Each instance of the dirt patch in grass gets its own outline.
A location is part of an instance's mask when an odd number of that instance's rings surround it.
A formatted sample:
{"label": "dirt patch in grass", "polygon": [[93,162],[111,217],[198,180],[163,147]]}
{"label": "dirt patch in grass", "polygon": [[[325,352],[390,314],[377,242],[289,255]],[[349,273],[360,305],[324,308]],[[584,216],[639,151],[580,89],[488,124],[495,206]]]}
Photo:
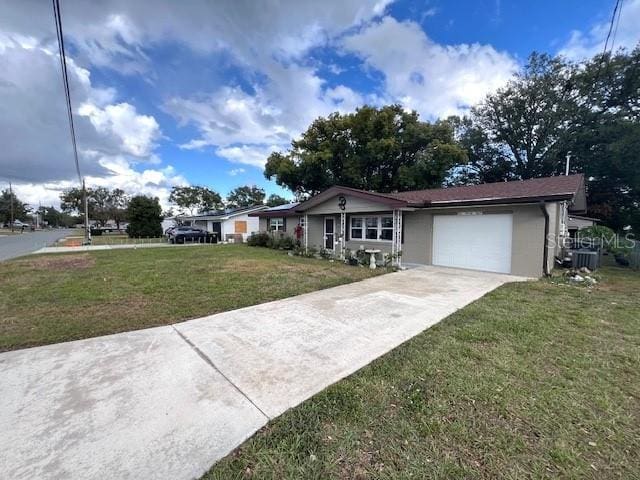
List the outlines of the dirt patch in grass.
{"label": "dirt patch in grass", "polygon": [[90,268],[95,265],[95,258],[86,253],[80,254],[61,255],[51,256],[42,256],[27,260],[21,260],[17,262],[27,268],[38,270],[63,271],[70,270],[82,270]]}

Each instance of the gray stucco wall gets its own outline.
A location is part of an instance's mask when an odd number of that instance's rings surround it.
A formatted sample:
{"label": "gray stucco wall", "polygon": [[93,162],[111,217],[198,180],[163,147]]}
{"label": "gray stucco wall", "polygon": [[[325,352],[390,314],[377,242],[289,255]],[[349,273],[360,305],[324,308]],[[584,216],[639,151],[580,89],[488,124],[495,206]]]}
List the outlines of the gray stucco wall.
{"label": "gray stucco wall", "polygon": [[[432,261],[433,215],[451,215],[467,211],[481,211],[485,214],[500,213],[513,213],[511,274],[532,277],[540,277],[543,273],[544,218],[539,205],[514,205],[508,206],[450,208],[417,210],[403,213],[404,242],[402,246],[402,263],[430,265]],[[340,234],[340,215],[335,213],[335,206],[329,201],[314,208],[314,215],[308,213],[309,246],[318,249],[324,245],[324,217],[330,215],[335,217],[336,236]],[[554,256],[557,252],[557,237],[560,226],[560,209],[558,203],[550,203],[546,205],[550,216],[549,229],[549,238],[555,240],[548,242],[548,266],[551,270],[554,265]],[[386,253],[391,253],[391,242],[369,242],[357,239],[346,241],[346,248],[355,251],[362,247],[379,249]],[[351,208],[369,208],[372,210],[346,213],[391,213],[380,211],[380,205],[364,201],[367,205],[352,204]],[[287,234],[291,234],[299,216],[287,217]],[[268,223],[266,218],[260,218],[260,231],[266,231]],[[326,207],[328,215],[322,213]],[[349,224],[347,217],[347,229]]]}
{"label": "gray stucco wall", "polygon": [[[402,250],[402,259],[403,263],[432,264],[433,215],[452,214],[472,210],[481,210],[484,214],[499,213],[513,213],[513,219],[511,273],[515,275],[538,277],[542,275],[542,268],[544,237],[544,217],[538,205],[522,205],[522,206],[446,209],[433,209],[410,212],[405,212],[403,220],[404,230],[404,242]],[[549,209],[551,219],[550,223],[557,224],[556,214],[557,210],[555,205]],[[553,266],[553,251],[550,251],[550,265]]]}

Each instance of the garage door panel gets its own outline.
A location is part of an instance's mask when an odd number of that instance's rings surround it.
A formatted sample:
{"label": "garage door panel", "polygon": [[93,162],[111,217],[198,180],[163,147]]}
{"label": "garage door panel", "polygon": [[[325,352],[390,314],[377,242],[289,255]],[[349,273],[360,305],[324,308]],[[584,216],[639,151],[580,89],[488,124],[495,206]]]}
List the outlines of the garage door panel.
{"label": "garage door panel", "polygon": [[492,214],[490,215],[434,215],[433,242],[433,264],[437,265],[497,272],[510,273],[511,267],[512,232],[513,224],[512,214]]}

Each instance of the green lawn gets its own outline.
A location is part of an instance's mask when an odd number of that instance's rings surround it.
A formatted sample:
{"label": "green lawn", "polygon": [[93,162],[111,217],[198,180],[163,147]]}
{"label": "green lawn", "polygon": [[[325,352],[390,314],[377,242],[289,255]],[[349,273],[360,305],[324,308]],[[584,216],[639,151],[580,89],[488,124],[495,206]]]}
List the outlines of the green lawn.
{"label": "green lawn", "polygon": [[205,475],[206,479],[327,479],[406,479],[447,478],[451,479],[538,478],[639,478],[640,472],[640,274],[616,269],[604,269],[601,282],[594,290],[546,280],[503,286],[359,371],[276,419]]}
{"label": "green lawn", "polygon": [[83,253],[32,256],[8,262],[0,262],[0,351],[77,339],[161,325],[278,299],[363,279],[381,272],[319,260],[287,256],[284,252],[241,245],[206,245],[184,247],[102,251]]}

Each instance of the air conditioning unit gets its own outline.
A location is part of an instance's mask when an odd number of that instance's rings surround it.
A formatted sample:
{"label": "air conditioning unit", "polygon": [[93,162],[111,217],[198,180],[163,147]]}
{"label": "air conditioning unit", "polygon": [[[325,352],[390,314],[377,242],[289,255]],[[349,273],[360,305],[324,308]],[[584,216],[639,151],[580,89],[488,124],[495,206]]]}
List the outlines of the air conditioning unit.
{"label": "air conditioning unit", "polygon": [[599,253],[597,252],[586,250],[572,250],[572,266],[575,268],[579,268],[586,267],[590,270],[596,270],[599,265]]}

